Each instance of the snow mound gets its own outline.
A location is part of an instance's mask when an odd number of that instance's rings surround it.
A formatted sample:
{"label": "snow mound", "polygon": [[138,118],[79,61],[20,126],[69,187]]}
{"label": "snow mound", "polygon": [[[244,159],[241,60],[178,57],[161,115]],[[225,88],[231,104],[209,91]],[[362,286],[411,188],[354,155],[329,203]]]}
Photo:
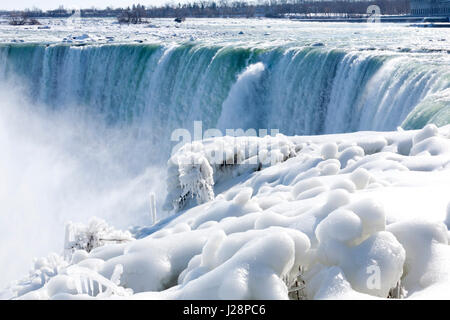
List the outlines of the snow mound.
{"label": "snow mound", "polygon": [[154,299],[326,299],[447,298],[450,286],[449,205],[448,188],[450,177],[449,126],[440,128],[430,125],[419,131],[372,132],[306,137],[226,137],[194,142],[179,149],[168,162],[168,187],[167,206],[174,214],[141,232],[139,238],[114,243],[100,241],[107,235],[119,235],[97,223],[84,228],[68,225],[72,235],[80,235],[66,242],[71,251],[70,260],[54,255],[37,262],[29,277],[16,284],[15,297],[30,299],[83,299],[87,298]]}
{"label": "snow mound", "polygon": [[[406,259],[404,269],[403,283],[406,289],[413,297],[424,295],[421,291],[425,288],[431,288],[429,298],[435,299],[437,298],[444,299],[448,299],[448,287],[450,284],[450,255],[448,243],[448,228],[442,223],[414,220],[391,224],[388,229],[398,240],[406,250]],[[447,290],[435,290],[435,287],[441,287],[445,283]]]}

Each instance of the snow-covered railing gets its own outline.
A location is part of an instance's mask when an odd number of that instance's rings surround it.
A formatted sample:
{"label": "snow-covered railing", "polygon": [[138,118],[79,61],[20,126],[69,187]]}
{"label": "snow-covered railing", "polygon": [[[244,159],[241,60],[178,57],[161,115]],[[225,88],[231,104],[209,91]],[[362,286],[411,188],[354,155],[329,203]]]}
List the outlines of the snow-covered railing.
{"label": "snow-covered railing", "polygon": [[78,294],[86,294],[98,298],[107,298],[113,295],[122,296],[129,296],[133,294],[133,291],[119,286],[120,282],[120,278],[123,272],[123,266],[119,264],[115,266],[111,279],[107,279],[98,273],[90,269],[78,266],[79,265],[73,265],[66,269],[66,273],[74,279],[76,289]]}

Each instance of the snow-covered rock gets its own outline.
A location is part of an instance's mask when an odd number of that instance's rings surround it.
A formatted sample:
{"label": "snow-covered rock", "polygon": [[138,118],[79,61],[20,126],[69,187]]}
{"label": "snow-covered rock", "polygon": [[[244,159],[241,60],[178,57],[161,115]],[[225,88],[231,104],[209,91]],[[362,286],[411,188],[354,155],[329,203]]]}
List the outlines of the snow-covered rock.
{"label": "snow-covered rock", "polygon": [[[450,209],[448,191],[450,177],[449,126],[439,128],[431,125],[417,131],[372,132],[306,137],[228,137],[211,139],[186,145],[173,155],[168,164],[168,184],[167,208],[175,213],[151,228],[143,229],[140,238],[118,243],[97,243],[94,249],[86,250],[86,245],[75,245],[70,261],[54,256],[36,264],[28,279],[21,281],[15,292],[17,297],[34,299],[63,298],[208,299],[289,299],[297,291],[298,297],[310,299],[373,299],[393,297],[414,298],[447,298],[450,285],[450,259],[449,234]],[[94,283],[102,283],[108,294],[102,296]],[[79,278],[87,279],[87,289],[79,288]],[[80,234],[87,234],[88,227]]]}

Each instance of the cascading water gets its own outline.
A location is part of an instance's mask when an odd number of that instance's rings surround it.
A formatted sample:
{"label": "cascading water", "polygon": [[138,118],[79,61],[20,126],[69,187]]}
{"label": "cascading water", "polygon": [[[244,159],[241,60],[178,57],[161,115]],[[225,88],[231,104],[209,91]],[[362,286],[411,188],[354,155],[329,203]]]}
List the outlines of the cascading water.
{"label": "cascading water", "polygon": [[[80,221],[94,215],[104,217],[119,227],[148,222],[148,192],[153,189],[162,199],[159,173],[171,150],[170,133],[177,128],[192,129],[193,121],[202,119],[204,128],[260,128],[277,129],[286,134],[314,134],[370,130],[390,130],[402,125],[406,128],[419,128],[431,121],[441,125],[450,123],[450,70],[432,62],[426,63],[419,56],[373,51],[355,51],[322,47],[291,47],[251,48],[232,45],[224,46],[189,43],[166,47],[159,45],[89,45],[83,46],[28,44],[0,46],[0,96],[3,100],[0,117],[0,146],[4,153],[0,160],[1,241],[12,245],[0,249],[1,260],[17,254],[20,246],[20,267],[2,268],[0,287],[27,270],[30,256],[46,254],[50,250],[58,251],[61,247],[63,224],[70,219]],[[27,235],[18,239],[9,231],[15,227],[18,234]],[[36,250],[36,238],[40,243]]]}

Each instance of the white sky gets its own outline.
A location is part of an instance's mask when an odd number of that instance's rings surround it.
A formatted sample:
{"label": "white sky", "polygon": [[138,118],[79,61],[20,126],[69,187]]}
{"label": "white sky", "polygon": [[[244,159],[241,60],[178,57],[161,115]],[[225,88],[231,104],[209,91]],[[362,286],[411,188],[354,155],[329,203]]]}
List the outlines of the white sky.
{"label": "white sky", "polygon": [[0,0],[0,9],[6,10],[31,8],[36,7],[44,10],[55,9],[62,5],[66,8],[92,8],[90,7],[104,8],[108,6],[117,7],[124,7],[139,3],[143,5],[159,5],[172,2],[175,3],[186,1],[180,0],[112,0]]}

